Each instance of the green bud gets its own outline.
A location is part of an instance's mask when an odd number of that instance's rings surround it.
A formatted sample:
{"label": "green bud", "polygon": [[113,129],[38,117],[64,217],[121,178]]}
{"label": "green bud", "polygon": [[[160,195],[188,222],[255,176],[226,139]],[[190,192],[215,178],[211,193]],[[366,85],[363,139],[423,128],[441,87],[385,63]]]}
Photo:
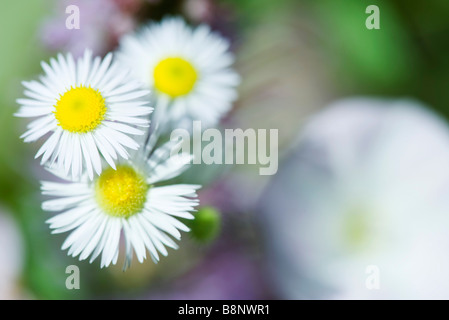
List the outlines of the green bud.
{"label": "green bud", "polygon": [[192,238],[202,243],[207,243],[211,242],[218,236],[221,226],[221,214],[215,208],[211,207],[202,207],[195,215],[195,219],[187,222],[188,228],[189,226],[191,230],[191,234]]}

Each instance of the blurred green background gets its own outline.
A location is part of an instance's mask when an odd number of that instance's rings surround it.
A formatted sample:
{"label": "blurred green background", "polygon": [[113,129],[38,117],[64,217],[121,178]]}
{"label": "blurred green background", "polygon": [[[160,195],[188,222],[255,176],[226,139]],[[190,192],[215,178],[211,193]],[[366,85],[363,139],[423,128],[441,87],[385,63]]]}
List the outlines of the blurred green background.
{"label": "blurred green background", "polygon": [[[422,100],[444,117],[449,117],[449,2],[445,0],[420,1],[416,0],[281,0],[242,0],[200,1],[210,3],[213,13],[207,19],[195,16],[185,3],[194,1],[142,1],[141,7],[133,13],[137,25],[150,19],[159,19],[166,14],[180,14],[193,23],[207,22],[230,38],[237,58],[236,67],[242,78],[240,97],[230,118],[231,123],[244,127],[279,128],[282,148],[288,146],[307,117],[321,108],[330,100],[349,95],[409,96]],[[18,107],[14,100],[22,96],[21,81],[32,79],[41,72],[40,61],[46,60],[57,51],[42,44],[41,31],[43,21],[59,14],[52,0],[11,0],[0,3],[0,89],[0,207],[16,221],[23,240],[23,266],[17,284],[22,297],[46,299],[84,298],[117,296],[134,297],[151,288],[160,288],[192,268],[208,250],[219,250],[213,246],[201,245],[187,238],[180,251],[172,254],[157,267],[150,261],[123,274],[118,267],[108,271],[100,270],[96,264],[80,263],[59,250],[63,236],[51,236],[45,221],[49,216],[40,209],[39,178],[44,175],[37,160],[33,160],[38,144],[25,145],[18,137],[24,132],[26,122],[12,116]],[[65,267],[77,263],[81,268],[83,290],[67,290],[64,285],[66,276]],[[379,6],[381,30],[369,30],[365,27],[366,7],[372,4]],[[250,212],[241,212],[243,217],[227,216],[223,233],[235,231],[234,224],[252,228]],[[243,237],[250,249],[257,252],[257,238]],[[251,176],[251,168],[239,168],[239,174]],[[176,261],[184,260],[182,267],[176,266]],[[248,177],[248,185],[254,182]]]}

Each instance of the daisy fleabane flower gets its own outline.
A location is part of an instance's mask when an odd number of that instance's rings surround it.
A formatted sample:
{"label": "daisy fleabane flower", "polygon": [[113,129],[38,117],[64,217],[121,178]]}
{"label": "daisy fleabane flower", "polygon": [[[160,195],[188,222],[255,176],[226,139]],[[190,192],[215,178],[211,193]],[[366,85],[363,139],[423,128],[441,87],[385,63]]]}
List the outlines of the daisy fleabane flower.
{"label": "daisy fleabane flower", "polygon": [[118,61],[130,68],[134,76],[143,82],[154,91],[155,105],[155,114],[164,120],[168,119],[178,125],[181,121],[201,120],[204,126],[214,126],[222,116],[230,110],[233,102],[237,97],[236,88],[240,80],[238,75],[231,67],[235,57],[229,52],[229,42],[217,34],[212,32],[208,25],[201,25],[194,29],[190,27],[180,18],[165,18],[162,22],[149,24],[136,33],[123,37],[117,54]]}
{"label": "daisy fleabane flower", "polygon": [[91,264],[101,253],[101,267],[108,267],[111,263],[116,264],[119,254],[119,244],[122,231],[123,231],[126,252],[125,257],[124,270],[130,265],[134,251],[139,262],[143,262],[148,251],[152,260],[156,263],[159,259],[159,254],[168,255],[166,247],[177,249],[177,245],[172,238],[178,240],[182,237],[180,231],[191,231],[177,218],[194,219],[192,213],[199,202],[196,191],[200,186],[196,185],[180,184],[171,185],[164,181],[177,176],[186,169],[191,159],[190,155],[170,157],[170,147],[167,143],[148,155],[148,148],[143,148],[134,154],[130,160],[122,160],[115,168],[107,168],[91,182],[85,175],[78,181],[70,180],[66,183],[42,182],[42,193],[57,198],[43,202],[42,208],[47,211],[62,212],[47,221],[54,233],[72,232],[62,245],[62,250],[68,249],[68,254],[83,261],[90,256]]}
{"label": "daisy fleabane flower", "polygon": [[140,146],[130,135],[142,135],[146,132],[136,127],[149,127],[149,115],[153,109],[148,106],[148,90],[143,88],[139,81],[131,79],[129,73],[112,60],[112,54],[106,55],[104,59],[93,57],[90,50],[86,50],[83,57],[75,60],[70,53],[65,56],[58,54],[57,59],[51,58],[49,64],[41,62],[45,74],[39,77],[39,81],[22,82],[25,88],[24,95],[28,97],[16,100],[21,106],[16,117],[37,118],[28,124],[27,130],[21,137],[26,142],[35,141],[48,134],[48,138],[38,151],[35,158],[42,156],[41,163],[56,167],[75,178],[87,171],[88,177],[92,180],[95,172],[99,175],[102,170],[102,157],[113,169],[119,156],[126,159],[130,156],[127,149],[136,150]]}

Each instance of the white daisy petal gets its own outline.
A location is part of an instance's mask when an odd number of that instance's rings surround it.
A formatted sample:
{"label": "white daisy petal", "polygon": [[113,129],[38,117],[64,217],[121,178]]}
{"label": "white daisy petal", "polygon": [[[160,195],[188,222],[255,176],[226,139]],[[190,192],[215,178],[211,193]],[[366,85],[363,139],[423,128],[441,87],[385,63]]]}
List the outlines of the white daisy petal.
{"label": "white daisy petal", "polygon": [[86,133],[83,137],[85,141],[87,148],[89,151],[92,161],[95,170],[98,175],[100,175],[102,170],[102,166],[99,151],[98,153],[98,148],[94,141],[91,133]]}
{"label": "white daisy petal", "polygon": [[79,258],[81,260],[85,260],[93,251],[99,243],[101,238],[103,235],[106,226],[107,220],[106,216],[102,218],[101,223],[91,238],[82,251]]}
{"label": "white daisy petal", "polygon": [[80,142],[82,154],[84,158],[84,162],[86,165],[88,175],[91,181],[92,179],[93,181],[93,168],[90,156],[90,151],[87,147],[85,142],[83,136],[80,136],[79,142]]}
{"label": "white daisy petal", "polygon": [[78,86],[86,82],[89,72],[90,67],[92,60],[92,52],[89,50],[85,50],[83,58],[79,58],[78,63],[78,69],[79,67],[77,83]]}
{"label": "white daisy petal", "polygon": [[106,122],[105,125],[106,126],[112,129],[125,133],[136,135],[143,135],[145,132],[134,128],[128,125],[123,124],[115,122]]}
{"label": "white daisy petal", "polygon": [[159,229],[169,234],[178,240],[182,237],[179,231],[168,221],[167,216],[163,216],[157,212],[152,211],[154,212],[147,212],[142,214],[142,216],[146,218],[150,223]]}
{"label": "white daisy petal", "polygon": [[[68,251],[68,255],[75,257],[79,255],[85,248],[94,237],[96,232],[101,225],[103,218],[101,214],[91,215],[91,218],[81,225],[87,227],[83,229],[80,227],[75,231],[72,234],[77,240],[73,243]],[[79,234],[75,236],[75,232],[80,230]]]}
{"label": "white daisy petal", "polygon": [[[66,153],[64,154],[66,155],[64,159],[64,170],[67,174],[72,164],[73,152],[73,148],[68,148]],[[69,141],[68,142],[69,145],[74,145],[74,144],[73,140],[79,138],[71,135],[68,135],[67,137]],[[62,161],[61,162],[62,164]]]}
{"label": "white daisy petal", "polygon": [[159,257],[155,244],[151,238],[147,233],[141,226],[140,222],[135,215],[134,217],[129,218],[129,222],[133,227],[134,231],[136,231],[143,242],[145,246],[149,251],[153,259],[154,260],[159,261]]}
{"label": "white daisy petal", "polygon": [[[150,114],[153,110],[153,108],[147,107],[142,107],[141,104],[134,104],[133,103],[132,108],[130,104],[111,104],[111,109],[113,110],[109,113],[111,117],[114,116],[123,116],[136,117]],[[124,113],[123,108],[127,108]]]}
{"label": "white daisy petal", "polygon": [[136,254],[136,256],[139,262],[142,263],[146,257],[145,249],[144,245],[143,240],[136,235],[136,231],[134,227],[132,226],[128,220],[124,220],[123,224],[125,236],[127,236],[129,239],[133,247]]}
{"label": "white daisy petal", "polygon": [[[99,217],[95,214],[90,214],[92,215],[89,215],[85,222],[80,224],[66,239],[62,245],[61,250],[65,250],[72,246],[76,241],[83,241],[85,238],[85,233],[88,233],[92,225]],[[69,250],[69,255],[72,255],[72,251]]]}
{"label": "white daisy petal", "polygon": [[36,94],[42,95],[48,99],[54,99],[54,94],[47,88],[43,85],[36,81],[32,81],[28,82],[26,81],[22,81],[22,85],[32,91]]}
{"label": "white daisy petal", "polygon": [[98,244],[93,252],[89,261],[91,263],[101,254],[105,246],[107,239],[108,239],[113,226],[113,222],[112,219],[106,219],[106,224],[105,229],[100,239]]}
{"label": "white daisy petal", "polygon": [[91,211],[96,208],[93,206],[81,206],[69,210],[52,218],[46,221],[50,224],[50,228],[54,229],[58,229],[64,227],[71,226],[82,218],[88,215]]}
{"label": "white daisy petal", "polygon": [[94,87],[96,86],[97,82],[101,80],[109,66],[112,60],[112,53],[108,53],[103,60],[98,70],[94,76],[92,78],[90,82],[90,85]]}
{"label": "white daisy petal", "polygon": [[176,243],[169,237],[164,233],[159,230],[155,227],[146,219],[140,215],[137,217],[139,221],[148,234],[150,234],[158,239],[162,243],[169,247],[173,248],[174,249],[178,249],[178,247]]}
{"label": "white daisy petal", "polygon": [[120,219],[115,218],[110,221],[111,227],[109,231],[109,235],[105,244],[102,255],[101,260],[101,264],[106,267],[109,266],[114,258],[115,253],[117,248],[119,244],[121,226],[121,222]]}
{"label": "white daisy petal", "polygon": [[72,173],[72,177],[76,177],[80,174],[82,166],[82,152],[80,142],[80,138],[78,137],[74,137],[73,141],[74,141],[73,147],[74,155],[73,153]]}
{"label": "white daisy petal", "polygon": [[123,148],[121,144],[112,137],[106,134],[103,134],[103,132],[97,131],[96,134],[99,138],[100,137],[109,143],[113,148],[122,158],[127,159],[129,158],[129,153]]}
{"label": "white daisy petal", "polygon": [[98,136],[94,134],[93,133],[93,138],[100,151],[101,154],[106,161],[111,167],[115,169],[116,168],[115,163],[113,159],[117,159],[117,156],[114,150],[107,141],[103,140]]}
{"label": "white daisy petal", "polygon": [[193,158],[191,155],[184,154],[177,157],[171,157],[161,163],[153,169],[148,182],[151,184],[161,181],[167,180],[179,175],[187,169]]}
{"label": "white daisy petal", "polygon": [[52,135],[44,144],[38,151],[35,157],[36,158],[40,157],[43,153],[42,161],[45,163],[48,160],[55,149],[58,143],[62,133],[62,130],[58,128]]}

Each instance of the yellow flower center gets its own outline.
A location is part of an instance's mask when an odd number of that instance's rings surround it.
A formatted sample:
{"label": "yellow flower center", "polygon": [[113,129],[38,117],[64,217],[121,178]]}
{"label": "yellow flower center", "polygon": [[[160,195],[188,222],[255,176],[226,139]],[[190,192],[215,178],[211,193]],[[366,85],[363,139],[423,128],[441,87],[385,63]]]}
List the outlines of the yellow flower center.
{"label": "yellow flower center", "polygon": [[84,133],[92,131],[103,121],[106,111],[105,100],[99,91],[89,87],[79,86],[71,89],[64,93],[56,103],[54,113],[59,125],[65,130],[75,133]]}
{"label": "yellow flower center", "polygon": [[158,63],[154,70],[154,82],[157,90],[174,98],[180,96],[188,94],[193,88],[198,77],[197,72],[190,62],[178,57],[171,57],[163,60]]}
{"label": "yellow flower center", "polygon": [[372,241],[374,234],[374,227],[371,216],[372,216],[371,211],[367,210],[365,206],[356,205],[351,207],[343,217],[343,232],[344,240],[348,248],[353,251],[358,251],[363,250],[369,248],[373,244]]}
{"label": "yellow flower center", "polygon": [[139,212],[143,209],[146,199],[149,186],[146,182],[144,177],[133,168],[125,165],[119,165],[116,170],[110,168],[104,171],[97,179],[95,183],[95,190],[97,202],[104,211],[111,216],[118,217],[128,218]]}

